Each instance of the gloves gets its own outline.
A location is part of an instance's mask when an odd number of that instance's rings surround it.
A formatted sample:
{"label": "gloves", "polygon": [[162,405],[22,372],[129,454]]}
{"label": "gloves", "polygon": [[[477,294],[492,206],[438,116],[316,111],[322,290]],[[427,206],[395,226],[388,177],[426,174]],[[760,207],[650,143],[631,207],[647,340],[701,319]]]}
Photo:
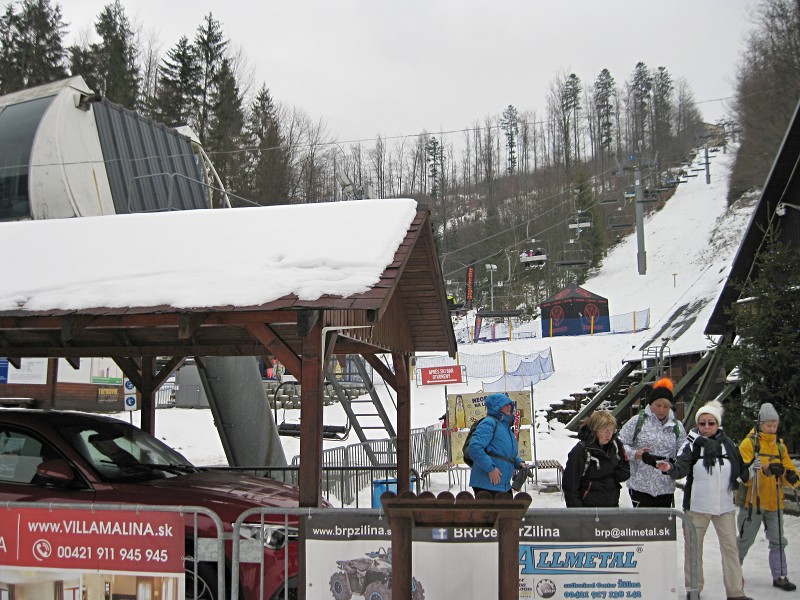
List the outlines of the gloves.
{"label": "gloves", "polygon": [[653,454],[649,452],[644,452],[641,457],[643,463],[652,467],[656,468],[656,464],[658,461],[665,460],[666,457]]}
{"label": "gloves", "polygon": [[797,484],[800,479],[797,472],[789,469],[786,473],[785,477],[788,483],[793,486]]}
{"label": "gloves", "polygon": [[750,478],[755,478],[762,467],[762,463],[760,457],[756,456],[752,462],[749,465]]}
{"label": "gloves", "polygon": [[769,464],[768,468],[770,474],[776,477],[780,477],[784,474],[785,470],[784,466],[778,462],[774,462]]}

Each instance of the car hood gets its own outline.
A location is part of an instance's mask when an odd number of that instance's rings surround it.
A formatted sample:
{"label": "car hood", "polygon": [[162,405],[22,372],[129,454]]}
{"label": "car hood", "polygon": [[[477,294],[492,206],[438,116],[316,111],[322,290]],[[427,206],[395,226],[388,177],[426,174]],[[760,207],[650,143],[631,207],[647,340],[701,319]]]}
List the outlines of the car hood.
{"label": "car hood", "polygon": [[135,502],[170,505],[201,506],[214,510],[221,518],[226,519],[226,515],[237,515],[247,509],[255,507],[294,508],[298,507],[298,487],[271,479],[251,476],[230,472],[210,470],[161,479],[131,483],[114,483],[113,488],[124,497],[126,503]]}

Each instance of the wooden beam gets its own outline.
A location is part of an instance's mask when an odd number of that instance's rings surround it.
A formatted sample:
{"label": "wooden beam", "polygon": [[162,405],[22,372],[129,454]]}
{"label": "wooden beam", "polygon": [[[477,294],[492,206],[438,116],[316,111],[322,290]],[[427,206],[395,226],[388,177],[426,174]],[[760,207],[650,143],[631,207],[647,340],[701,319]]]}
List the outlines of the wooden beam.
{"label": "wooden beam", "polygon": [[321,322],[317,320],[303,340],[301,372],[301,418],[299,485],[299,506],[304,507],[317,507],[321,505],[321,494],[323,411],[322,393],[323,389],[322,334]]}
{"label": "wooden beam", "polygon": [[410,436],[411,426],[411,407],[409,371],[409,356],[399,353],[393,353],[392,357],[396,376],[397,408],[396,430],[397,458],[397,476],[398,494],[410,490],[410,478],[411,454],[410,450],[411,440]]}
{"label": "wooden beam", "polygon": [[155,395],[156,389],[154,385],[155,367],[155,355],[142,356],[142,369],[141,386],[140,390],[142,403],[141,412],[141,429],[152,435],[155,435],[155,412],[156,404]]}
{"label": "wooden beam", "polygon": [[272,354],[276,356],[289,372],[299,379],[298,375],[301,373],[301,362],[297,355],[285,341],[267,325],[263,323],[248,324],[246,330],[263,345],[265,351],[260,354]]}
{"label": "wooden beam", "polygon": [[113,360],[119,367],[123,373],[133,384],[137,389],[141,391],[142,385],[141,367],[136,360],[126,357],[117,357]]}
{"label": "wooden beam", "polygon": [[196,332],[205,322],[208,316],[207,313],[190,313],[180,315],[180,322],[178,328],[178,339],[185,340],[192,339]]}
{"label": "wooden beam", "polygon": [[174,371],[180,367],[186,359],[188,357],[182,356],[173,356],[164,366],[160,372],[154,377],[154,387],[157,391]]}
{"label": "wooden beam", "polygon": [[381,378],[397,392],[397,385],[395,375],[375,354],[362,354],[365,361],[372,366],[375,371],[377,371]]}

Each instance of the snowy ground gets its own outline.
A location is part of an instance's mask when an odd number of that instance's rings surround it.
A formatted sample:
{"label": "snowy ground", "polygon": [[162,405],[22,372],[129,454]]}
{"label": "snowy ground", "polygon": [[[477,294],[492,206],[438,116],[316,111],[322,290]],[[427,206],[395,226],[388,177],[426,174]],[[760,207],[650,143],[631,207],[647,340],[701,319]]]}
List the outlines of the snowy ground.
{"label": "snowy ground", "polygon": [[[717,153],[713,156],[711,185],[700,176],[681,186],[664,209],[648,217],[645,223],[648,266],[647,275],[637,275],[636,246],[633,235],[614,248],[605,259],[602,268],[582,286],[609,299],[611,315],[651,308],[651,330],[634,334],[604,335],[520,340],[462,346],[458,351],[485,355],[503,350],[529,355],[552,347],[556,374],[534,387],[534,410],[541,409],[599,381],[606,381],[618,371],[624,359],[641,356],[642,347],[652,338],[670,337],[671,353],[703,350],[710,345],[702,330],[715,303],[752,210],[752,201],[728,209],[725,202],[727,177],[733,155]],[[226,464],[224,453],[215,431],[210,411],[197,409],[170,409],[157,411],[155,434],[200,466]],[[774,591],[768,566],[766,540],[762,531],[743,566],[747,593],[755,598],[765,598]],[[445,409],[445,389],[439,385],[412,388],[412,428],[435,424]],[[537,459],[555,459],[563,464],[575,440],[559,423],[552,423],[536,434]],[[703,598],[725,598],[717,542],[713,527],[707,535],[704,554],[706,587]],[[663,322],[684,305],[696,307],[692,325],[684,330],[662,329]],[[561,494],[533,492],[533,507],[564,507]],[[800,517],[785,516],[785,534],[791,545],[800,539]],[[345,424],[345,417],[338,404],[325,408],[325,424]],[[448,394],[480,391],[482,382],[473,379],[467,383],[447,387]],[[299,440],[292,438],[281,438],[288,460],[299,453]],[[673,566],[677,582],[683,583],[683,543],[678,541],[678,564]],[[446,475],[433,476],[432,491],[437,492],[447,488]],[[280,411],[279,420],[298,420],[299,411]],[[789,565],[800,564],[792,545],[788,551]],[[325,441],[325,447],[353,443],[358,440],[343,442]],[[386,389],[378,389],[392,415]],[[630,500],[623,489],[621,505],[630,507]],[[541,472],[542,480],[553,479],[553,472]],[[138,413],[120,417],[138,422]],[[682,499],[680,490],[675,498],[679,507]]]}

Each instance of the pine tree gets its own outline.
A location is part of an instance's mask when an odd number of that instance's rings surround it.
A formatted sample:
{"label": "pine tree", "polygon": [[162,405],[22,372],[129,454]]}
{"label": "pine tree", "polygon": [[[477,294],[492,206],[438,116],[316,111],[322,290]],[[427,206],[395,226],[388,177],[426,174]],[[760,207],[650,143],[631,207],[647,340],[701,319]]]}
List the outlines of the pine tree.
{"label": "pine tree", "polygon": [[655,76],[653,77],[652,98],[653,125],[652,130],[652,149],[663,153],[667,149],[672,136],[672,123],[674,108],[673,99],[674,87],[671,76],[665,67],[658,67]]}
{"label": "pine tree", "polygon": [[2,47],[0,54],[0,93],[7,93],[53,81],[67,76],[64,64],[67,53],[63,45],[63,37],[66,30],[59,5],[51,6],[49,0],[22,0],[19,12],[15,11],[13,5],[8,5],[4,14],[0,21],[0,40]]}
{"label": "pine tree", "polygon": [[594,97],[594,101],[598,122],[598,129],[599,149],[604,156],[612,154],[614,141],[613,130],[614,105],[615,93],[615,80],[607,69],[603,69],[596,79],[594,88],[595,92]]}
{"label": "pine tree", "polygon": [[193,45],[194,46],[199,72],[197,107],[195,130],[202,144],[206,145],[206,138],[209,132],[211,116],[213,109],[212,103],[220,83],[219,77],[228,42],[224,38],[220,24],[210,12],[205,18],[204,23],[198,28]]}
{"label": "pine tree", "polygon": [[639,62],[636,66],[632,78],[631,87],[632,103],[631,107],[632,113],[631,117],[633,124],[633,139],[629,141],[637,147],[639,141],[645,142],[650,105],[650,95],[653,85],[653,80],[648,68],[645,63]]}
{"label": "pine tree", "polygon": [[191,125],[196,106],[200,83],[200,68],[196,58],[195,50],[189,42],[187,37],[183,36],[172,49],[168,50],[167,57],[162,62],[159,83],[154,104],[156,117],[169,126]]}
{"label": "pine tree", "polygon": [[250,198],[263,205],[275,205],[287,202],[289,185],[289,160],[282,135],[276,107],[266,85],[261,86],[250,108],[246,127],[247,145],[254,149],[248,169],[248,194]]}
{"label": "pine tree", "polygon": [[761,404],[768,402],[773,404],[781,417],[782,436],[787,439],[798,439],[800,435],[800,328],[797,323],[800,312],[800,261],[796,248],[779,241],[775,230],[767,230],[765,246],[756,259],[756,276],[742,287],[741,298],[746,299],[735,306],[731,314],[739,340],[726,351],[726,361],[729,369],[737,368],[741,382],[742,396],[730,401],[726,411],[726,431],[730,428],[740,435],[744,435],[752,424]]}
{"label": "pine tree", "polygon": [[137,62],[137,52],[133,32],[121,1],[115,0],[113,4],[105,6],[95,24],[95,29],[102,41],[91,46],[91,51],[94,61],[96,85],[95,90],[113,101],[132,109],[137,107],[139,94],[140,72]]}
{"label": "pine tree", "polygon": [[208,147],[212,148],[214,166],[226,190],[238,195],[243,191],[243,177],[241,145],[244,125],[243,102],[228,60],[224,60],[219,73],[219,83],[212,101],[213,110],[207,141]]}
{"label": "pine tree", "polygon": [[510,175],[515,172],[517,163],[517,155],[516,151],[517,143],[517,139],[519,132],[519,118],[517,109],[513,105],[509,105],[503,112],[501,124],[505,133],[506,139],[507,167],[507,173]]}

